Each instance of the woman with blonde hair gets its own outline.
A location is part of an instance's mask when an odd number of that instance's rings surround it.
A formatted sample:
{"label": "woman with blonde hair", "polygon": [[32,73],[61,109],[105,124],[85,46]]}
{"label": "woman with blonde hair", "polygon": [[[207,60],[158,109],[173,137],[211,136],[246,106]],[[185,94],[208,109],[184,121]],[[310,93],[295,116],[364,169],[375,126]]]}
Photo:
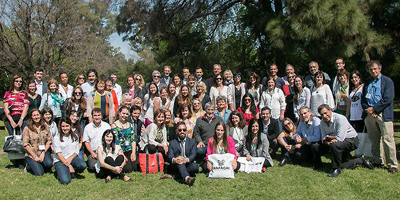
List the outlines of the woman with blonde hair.
{"label": "woman with blonde hair", "polygon": [[46,92],[48,93],[43,94],[41,104],[39,108],[39,110],[43,110],[45,108],[49,108],[53,111],[54,121],[55,121],[57,125],[62,116],[62,113],[61,108],[66,98],[62,96],[59,92],[59,86],[58,82],[54,79],[51,79],[48,83],[48,88],[50,89]]}

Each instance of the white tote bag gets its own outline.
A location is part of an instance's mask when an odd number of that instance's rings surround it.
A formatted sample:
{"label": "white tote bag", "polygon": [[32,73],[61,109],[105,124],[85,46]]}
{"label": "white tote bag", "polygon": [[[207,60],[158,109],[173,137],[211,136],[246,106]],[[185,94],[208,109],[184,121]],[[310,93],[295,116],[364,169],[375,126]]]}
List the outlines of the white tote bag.
{"label": "white tote bag", "polygon": [[373,157],[371,151],[371,143],[368,136],[368,133],[365,132],[365,128],[364,127],[364,131],[359,133],[358,132],[359,146],[355,151],[355,156],[358,157],[362,155],[364,155],[366,157]]}
{"label": "white tote bag", "polygon": [[211,171],[210,170],[208,178],[234,178],[234,171],[232,167],[232,162],[234,159],[234,155],[229,153],[224,153],[226,154],[213,154],[208,156],[208,161],[212,162],[213,167]]}
{"label": "white tote bag", "polygon": [[236,160],[240,163],[240,166],[239,171],[249,173],[260,173],[262,172],[262,168],[265,160],[265,158],[261,157],[252,157],[252,159],[251,161],[247,161],[246,157],[240,157]]}

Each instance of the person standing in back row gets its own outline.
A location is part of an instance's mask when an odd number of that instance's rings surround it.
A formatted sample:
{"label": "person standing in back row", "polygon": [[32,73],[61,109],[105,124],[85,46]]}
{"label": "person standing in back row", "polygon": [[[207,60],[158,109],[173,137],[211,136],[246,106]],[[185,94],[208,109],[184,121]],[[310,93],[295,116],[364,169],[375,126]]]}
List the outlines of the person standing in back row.
{"label": "person standing in back row", "polygon": [[[393,81],[388,77],[381,74],[382,66],[379,61],[372,60],[366,64],[366,69],[370,74],[372,78],[363,89],[362,102],[362,106],[364,110],[365,122],[371,144],[371,152],[373,156],[375,166],[379,167],[383,167],[383,160],[382,155],[384,154],[390,173],[396,173],[398,170],[398,163],[396,155],[396,145],[394,139],[394,129],[393,125],[394,115],[394,107],[393,102],[395,94],[394,85]],[[380,152],[381,150],[380,145],[382,141],[384,152]]]}

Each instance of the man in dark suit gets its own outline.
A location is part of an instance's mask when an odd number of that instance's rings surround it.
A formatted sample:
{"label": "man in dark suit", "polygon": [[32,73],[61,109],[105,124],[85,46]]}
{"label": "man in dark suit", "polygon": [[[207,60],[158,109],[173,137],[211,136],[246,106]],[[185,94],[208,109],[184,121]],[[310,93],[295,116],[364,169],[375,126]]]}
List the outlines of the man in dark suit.
{"label": "man in dark suit", "polygon": [[277,138],[278,137],[280,133],[279,128],[279,124],[278,120],[271,118],[271,112],[270,108],[266,107],[261,108],[261,116],[259,124],[260,124],[261,132],[267,135],[270,145],[271,150],[272,148],[272,153],[270,154],[272,158],[276,158],[276,153],[278,149],[279,146]]}
{"label": "man in dark suit", "polygon": [[[196,155],[197,147],[196,149],[196,144],[195,140],[191,139],[192,138],[187,137],[187,128],[185,122],[180,122],[176,131],[178,137],[170,142],[168,153],[168,159],[171,164],[169,170],[170,173],[174,173],[175,177],[182,178],[187,185],[191,186],[194,184],[195,180],[194,176],[199,170],[198,164],[194,162]],[[165,174],[160,178],[163,179],[168,178],[172,178],[173,176],[169,174]]]}
{"label": "man in dark suit", "polygon": [[[385,155],[387,165],[390,173],[396,173],[398,170],[398,162],[396,156],[396,147],[394,139],[394,129],[393,125],[394,115],[394,107],[393,102],[395,94],[394,85],[393,81],[388,77],[381,74],[382,65],[377,61],[372,60],[366,64],[366,69],[370,74],[373,79],[364,86],[361,100],[363,109],[364,109],[365,123],[371,143],[371,152],[374,158],[374,164],[378,167],[383,167],[383,160],[382,155]],[[384,152],[380,152],[381,150],[380,145],[382,142]]]}

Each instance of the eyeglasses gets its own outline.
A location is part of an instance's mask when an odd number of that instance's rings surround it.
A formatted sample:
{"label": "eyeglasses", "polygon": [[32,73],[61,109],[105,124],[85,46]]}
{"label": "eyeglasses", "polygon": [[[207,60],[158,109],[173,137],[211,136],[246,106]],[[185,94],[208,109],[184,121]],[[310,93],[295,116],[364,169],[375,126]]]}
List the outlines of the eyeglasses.
{"label": "eyeglasses", "polygon": [[152,76],[155,78],[160,78],[160,76]]}
{"label": "eyeglasses", "polygon": [[75,95],[81,95],[83,93],[79,92],[76,92]]}
{"label": "eyeglasses", "polygon": [[195,105],[200,105],[200,103],[194,102],[196,103],[192,103]]}
{"label": "eyeglasses", "polygon": [[187,129],[178,129],[179,132],[186,132]]}
{"label": "eyeglasses", "polygon": [[16,80],[13,82],[18,83],[22,83],[22,81]]}

